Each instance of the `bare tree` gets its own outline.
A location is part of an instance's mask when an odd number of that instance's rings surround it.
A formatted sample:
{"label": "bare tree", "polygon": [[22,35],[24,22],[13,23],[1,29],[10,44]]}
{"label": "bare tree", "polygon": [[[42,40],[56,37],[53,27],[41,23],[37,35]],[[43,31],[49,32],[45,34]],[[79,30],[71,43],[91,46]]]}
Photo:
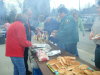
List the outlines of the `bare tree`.
{"label": "bare tree", "polygon": [[22,11],[23,9],[23,0],[16,0],[16,2],[18,3],[19,9],[20,7]]}
{"label": "bare tree", "polygon": [[50,0],[24,0],[23,7],[23,9],[27,8],[31,8],[33,12],[34,16],[33,14],[33,17],[37,17],[36,18],[40,15],[44,15],[45,16],[49,15],[50,11]]}

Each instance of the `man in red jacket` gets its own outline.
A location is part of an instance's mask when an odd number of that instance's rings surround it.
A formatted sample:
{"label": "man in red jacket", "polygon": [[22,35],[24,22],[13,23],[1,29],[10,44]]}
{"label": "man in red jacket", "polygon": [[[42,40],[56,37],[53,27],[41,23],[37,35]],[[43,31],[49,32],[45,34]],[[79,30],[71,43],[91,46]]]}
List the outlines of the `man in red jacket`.
{"label": "man in red jacket", "polygon": [[18,15],[16,18],[16,21],[10,25],[10,26],[7,32],[6,47],[6,56],[11,58],[11,60],[14,66],[14,75],[26,75],[26,70],[24,62],[24,48],[27,47],[32,46],[31,42],[27,40],[26,35],[25,28],[23,24],[24,19],[22,15]]}

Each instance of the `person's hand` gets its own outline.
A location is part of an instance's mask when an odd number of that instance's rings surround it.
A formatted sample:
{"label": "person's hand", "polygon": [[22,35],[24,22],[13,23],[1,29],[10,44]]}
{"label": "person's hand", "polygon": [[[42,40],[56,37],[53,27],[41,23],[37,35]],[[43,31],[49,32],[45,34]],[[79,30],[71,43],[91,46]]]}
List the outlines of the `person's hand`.
{"label": "person's hand", "polygon": [[55,33],[59,32],[57,30],[53,30],[54,34]]}
{"label": "person's hand", "polygon": [[95,38],[93,39],[100,40],[100,34],[95,35]]}
{"label": "person's hand", "polygon": [[51,37],[55,37],[56,35],[56,33],[52,32],[50,36]]}
{"label": "person's hand", "polygon": [[100,40],[100,37],[94,39],[99,40]]}
{"label": "person's hand", "polygon": [[94,36],[94,33],[92,32],[91,31],[89,38],[91,41]]}
{"label": "person's hand", "polygon": [[31,48],[33,49],[37,47],[36,45],[32,45]]}

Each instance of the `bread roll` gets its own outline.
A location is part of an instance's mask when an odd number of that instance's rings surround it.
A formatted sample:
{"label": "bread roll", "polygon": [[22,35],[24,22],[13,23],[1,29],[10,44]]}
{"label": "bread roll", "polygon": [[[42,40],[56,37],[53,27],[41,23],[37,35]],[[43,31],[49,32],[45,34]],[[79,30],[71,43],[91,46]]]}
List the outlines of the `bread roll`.
{"label": "bread roll", "polygon": [[84,70],[84,73],[88,75],[92,75],[92,71],[90,70]]}
{"label": "bread roll", "polygon": [[66,69],[68,70],[72,70],[79,66],[80,65],[73,65],[71,66],[70,66]]}
{"label": "bread roll", "polygon": [[94,75],[100,75],[100,71],[95,71],[91,73]]}
{"label": "bread roll", "polygon": [[76,75],[80,74],[84,74],[84,71],[79,69],[80,68],[77,68],[71,71]]}
{"label": "bread roll", "polygon": [[65,68],[60,68],[62,69],[58,69],[58,72],[61,74],[65,74],[66,70]]}
{"label": "bread roll", "polygon": [[53,65],[59,62],[55,59],[51,59],[53,60],[50,60],[46,63],[52,65]]}
{"label": "bread roll", "polygon": [[88,68],[88,66],[84,64],[83,64],[78,67],[83,70],[84,70]]}
{"label": "bread roll", "polygon": [[55,65],[52,65],[51,68],[55,71],[59,70],[58,69]]}
{"label": "bread roll", "polygon": [[72,71],[66,71],[64,75],[74,75]]}
{"label": "bread roll", "polygon": [[71,61],[71,65],[80,65],[80,62],[76,61]]}

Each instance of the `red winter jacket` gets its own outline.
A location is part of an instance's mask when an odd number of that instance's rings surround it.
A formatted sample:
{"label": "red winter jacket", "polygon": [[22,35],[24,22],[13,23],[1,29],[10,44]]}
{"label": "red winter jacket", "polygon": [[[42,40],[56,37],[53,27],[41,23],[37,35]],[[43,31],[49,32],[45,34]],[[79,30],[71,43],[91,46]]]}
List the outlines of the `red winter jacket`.
{"label": "red winter jacket", "polygon": [[11,57],[24,57],[24,48],[27,47],[31,46],[32,45],[30,41],[27,40],[26,35],[25,28],[23,24],[21,23],[23,22],[17,21],[12,24],[11,25],[9,28],[7,32],[6,45],[6,56]]}

